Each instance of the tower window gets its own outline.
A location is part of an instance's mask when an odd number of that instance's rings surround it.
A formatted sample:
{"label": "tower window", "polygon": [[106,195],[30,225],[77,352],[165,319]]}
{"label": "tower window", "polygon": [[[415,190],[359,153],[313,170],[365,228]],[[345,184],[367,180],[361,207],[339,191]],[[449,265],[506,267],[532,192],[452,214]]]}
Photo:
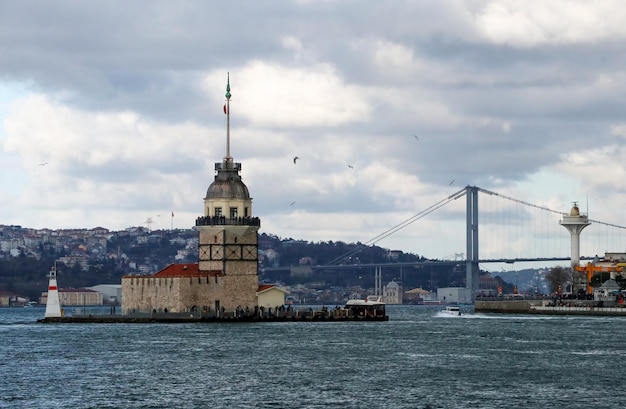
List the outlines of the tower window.
{"label": "tower window", "polygon": [[230,210],[230,217],[231,219],[239,217],[238,216],[238,209],[235,207],[231,207]]}
{"label": "tower window", "polygon": [[248,207],[244,207],[244,217],[249,217]]}
{"label": "tower window", "polygon": [[220,217],[222,216],[222,208],[220,207],[215,207],[215,216]]}

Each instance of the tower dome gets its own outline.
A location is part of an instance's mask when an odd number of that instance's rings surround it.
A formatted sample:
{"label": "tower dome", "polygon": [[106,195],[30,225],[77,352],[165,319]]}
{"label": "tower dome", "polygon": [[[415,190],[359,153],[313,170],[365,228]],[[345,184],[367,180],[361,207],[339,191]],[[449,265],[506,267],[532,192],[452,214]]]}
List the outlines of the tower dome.
{"label": "tower dome", "polygon": [[[224,169],[224,165],[219,169],[212,184],[208,187],[205,200],[212,199],[235,199],[250,200],[250,196],[248,188],[243,182],[238,172],[241,167],[239,163],[236,163],[232,169]],[[215,164],[219,166],[223,164]]]}

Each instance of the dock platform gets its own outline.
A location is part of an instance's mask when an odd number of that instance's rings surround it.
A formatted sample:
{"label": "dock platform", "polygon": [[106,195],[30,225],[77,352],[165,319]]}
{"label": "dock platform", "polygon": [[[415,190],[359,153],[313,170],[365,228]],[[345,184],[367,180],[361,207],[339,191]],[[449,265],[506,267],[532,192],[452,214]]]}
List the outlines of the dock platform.
{"label": "dock platform", "polygon": [[89,314],[42,318],[36,322],[41,323],[118,323],[122,324],[127,323],[241,323],[264,322],[332,322],[355,321],[389,321],[388,314],[380,315],[366,313],[357,315],[347,314],[345,309],[332,310],[308,311],[305,312],[295,311],[290,313],[257,315],[253,314],[226,314],[219,316],[212,314],[203,314],[199,312],[179,313],[126,314]]}

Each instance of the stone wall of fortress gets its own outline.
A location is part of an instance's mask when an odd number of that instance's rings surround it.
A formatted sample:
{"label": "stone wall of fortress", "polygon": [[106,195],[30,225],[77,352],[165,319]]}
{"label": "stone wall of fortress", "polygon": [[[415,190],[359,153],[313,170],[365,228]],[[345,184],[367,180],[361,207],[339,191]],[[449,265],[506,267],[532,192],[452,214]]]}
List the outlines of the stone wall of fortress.
{"label": "stone wall of fortress", "polygon": [[237,307],[253,309],[257,305],[258,277],[258,227],[242,225],[199,226],[199,253],[198,272],[186,274],[182,277],[158,277],[159,273],[154,276],[131,276],[122,278],[122,309],[124,313],[157,311],[184,312],[196,307],[200,310],[214,311],[218,302],[221,309],[233,310]]}
{"label": "stone wall of fortress", "polygon": [[181,312],[187,311],[194,307],[203,310],[214,311],[216,302],[219,301],[220,306],[228,310],[234,309],[238,306],[254,308],[256,304],[256,292],[258,288],[258,277],[250,275],[242,276],[216,276],[204,275],[196,277],[163,277],[139,276],[123,277],[122,282],[122,309],[124,313],[158,311]]}

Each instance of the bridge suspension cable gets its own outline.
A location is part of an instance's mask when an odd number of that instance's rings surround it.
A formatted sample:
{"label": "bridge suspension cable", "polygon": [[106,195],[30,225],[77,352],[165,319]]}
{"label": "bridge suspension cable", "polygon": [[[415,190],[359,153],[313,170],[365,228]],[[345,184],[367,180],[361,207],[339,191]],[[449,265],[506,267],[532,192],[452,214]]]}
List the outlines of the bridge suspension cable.
{"label": "bridge suspension cable", "polygon": [[[497,196],[511,201],[542,210],[554,213],[561,216],[569,214],[566,212],[554,210],[517,199],[495,192],[490,191],[484,188],[476,187],[477,190],[486,194]],[[604,222],[590,219],[588,219],[590,222],[604,225],[609,227],[613,227],[621,229],[626,229],[626,226],[622,226]]]}
{"label": "bridge suspension cable", "polygon": [[560,211],[558,211],[541,206],[510,197],[478,187],[476,187],[477,190],[483,193],[496,196],[518,203],[535,208],[546,211],[554,213],[560,215],[560,216],[567,215],[567,213]]}
{"label": "bridge suspension cable", "polygon": [[[361,243],[354,249],[330,261],[326,265],[330,266],[339,264],[344,259],[360,252],[368,246],[389,236],[401,230],[455,200],[466,195],[469,188],[487,195],[499,198],[525,206],[539,210],[541,214],[551,213],[559,217],[568,216],[567,212],[559,211],[517,199],[495,192],[482,188],[468,185],[425,209],[366,241],[367,242]],[[518,236],[512,235],[506,239],[502,239],[498,240],[506,245],[507,251],[511,251],[512,245],[517,242],[523,246],[530,242],[535,242],[537,248],[541,250],[546,250],[546,244],[540,239],[529,237],[537,231],[531,231],[531,227],[524,227],[522,232],[528,236],[522,240],[522,236]],[[625,230],[626,226],[622,226],[590,219],[588,220],[595,224]],[[532,257],[521,257],[518,255],[513,255],[506,257],[495,257],[495,259],[517,259],[532,260]],[[543,254],[541,257],[534,256],[537,260],[542,259],[550,259]],[[559,229],[559,223],[553,223],[553,230]],[[502,224],[511,227],[511,220],[509,222]],[[547,220],[548,224],[552,225],[553,221]],[[541,225],[547,222],[542,218]],[[552,231],[551,236],[559,235]],[[555,248],[550,250],[554,252],[559,250]],[[528,247],[522,250],[528,252]]]}
{"label": "bridge suspension cable", "polygon": [[467,188],[462,188],[462,189],[436,203],[396,225],[363,243],[355,249],[332,260],[327,265],[333,265],[348,257],[361,251],[367,246],[391,235],[440,208],[444,206],[448,203],[461,197],[465,194]]}

